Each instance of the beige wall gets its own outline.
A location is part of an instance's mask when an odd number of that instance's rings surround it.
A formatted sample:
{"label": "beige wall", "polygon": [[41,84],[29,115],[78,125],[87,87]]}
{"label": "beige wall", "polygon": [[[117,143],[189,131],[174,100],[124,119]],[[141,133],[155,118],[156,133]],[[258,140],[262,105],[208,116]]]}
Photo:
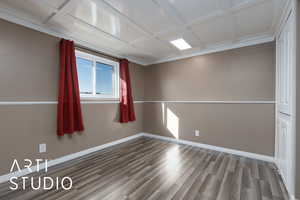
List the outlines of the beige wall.
{"label": "beige wall", "polygon": [[[154,133],[159,135],[193,141],[216,146],[234,149],[249,152],[268,155],[273,155],[275,139],[274,138],[274,105],[270,104],[265,105],[261,104],[257,105],[251,104],[241,105],[243,104],[198,104],[172,103],[147,103],[144,107],[144,130],[149,133]],[[198,137],[194,136],[194,130],[200,130],[200,136]]]}
{"label": "beige wall", "polygon": [[[137,122],[126,124],[121,124],[116,121],[118,116],[118,104],[82,104],[85,127],[85,131],[81,134],[75,134],[72,136],[56,137],[56,105],[0,105],[0,125],[1,129],[0,150],[0,175],[8,173],[13,159],[36,158],[45,158],[52,159],[106,143],[142,132],[143,128],[143,104],[135,104],[137,118]],[[57,97],[57,92],[59,68],[59,50],[58,52],[59,39],[13,24],[0,20],[0,30],[1,28],[0,40],[0,101],[56,101]],[[138,100],[142,99],[144,94],[143,81],[143,67],[130,63],[130,70],[132,80],[134,97]],[[38,143],[47,143],[47,153],[43,154],[38,154]]]}
{"label": "beige wall", "polygon": [[[160,64],[150,66],[145,68],[145,100],[213,100],[222,101],[226,100],[245,101],[274,101],[275,75],[275,47],[273,43],[268,43],[259,45],[248,47],[201,56]],[[182,139],[244,151],[274,156],[274,126],[274,104],[211,104],[165,103],[163,112],[163,103],[146,103],[144,106],[144,131],[147,132],[165,136],[175,137],[169,127],[178,127],[178,137]],[[194,137],[194,131],[195,129],[200,130],[200,137]]]}
{"label": "beige wall", "polygon": [[145,98],[148,100],[274,100],[275,82],[275,45],[271,43],[264,44],[216,53],[179,60],[177,61],[154,65],[145,68],[146,79],[145,91],[147,91]]}
{"label": "beige wall", "polygon": [[0,39],[0,71],[0,101],[26,100],[30,101],[34,100],[39,101],[47,101],[56,100],[59,69],[58,65],[59,59],[59,39],[42,33],[25,28],[24,27],[0,20],[0,26],[1,30]]}
{"label": "beige wall", "polygon": [[[14,158],[20,161],[25,158],[33,159],[38,158],[43,158],[52,159],[73,153],[129,136],[142,132],[143,109],[141,104],[136,104],[135,107],[138,121],[134,123],[125,124],[121,124],[115,121],[118,110],[118,104],[83,104],[82,107],[85,126],[85,131],[81,134],[68,135],[61,137],[56,137],[56,105],[33,105],[11,106],[0,106],[0,124],[1,128],[0,153],[0,174],[7,174]],[[47,153],[38,154],[38,143],[47,143]]]}
{"label": "beige wall", "polygon": [[[56,137],[56,105],[0,105],[0,125],[1,129],[0,152],[0,174],[8,173],[13,158],[17,159],[45,157],[51,159],[99,145],[141,132],[148,132],[173,137],[171,132],[168,128],[168,113],[178,118],[179,138],[245,151],[269,155],[273,155],[274,143],[274,104],[252,104],[248,105],[232,104],[179,104],[169,103],[165,104],[164,118],[162,114],[162,104],[156,103],[135,104],[138,122],[126,124],[117,124],[118,104],[83,104],[82,106],[86,131],[81,134],[75,134],[71,137],[67,136],[60,138]],[[274,60],[274,44],[270,43],[235,50],[195,57],[167,63],[144,67],[131,63],[130,68],[134,98],[140,100],[274,100],[275,65]],[[58,47],[59,39],[13,24],[0,20],[1,33],[0,38],[0,101],[55,101],[57,97],[58,69]],[[39,143],[47,143],[47,153],[40,155],[37,148]],[[202,136],[195,138],[193,132],[196,128],[200,130]]]}

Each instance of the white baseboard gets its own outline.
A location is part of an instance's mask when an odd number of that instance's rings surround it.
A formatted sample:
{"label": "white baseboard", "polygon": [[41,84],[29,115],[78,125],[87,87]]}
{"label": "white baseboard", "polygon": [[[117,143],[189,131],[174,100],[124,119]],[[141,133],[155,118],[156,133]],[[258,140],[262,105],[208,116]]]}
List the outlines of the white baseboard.
{"label": "white baseboard", "polygon": [[292,193],[289,188],[285,177],[283,173],[282,172],[281,168],[279,166],[278,160],[275,158],[274,157],[275,162],[274,162],[277,167],[278,171],[278,172],[280,175],[283,181],[284,185],[285,185],[289,195],[289,198],[292,200],[298,200]]}
{"label": "white baseboard", "polygon": [[[139,137],[148,137],[176,143],[189,145],[206,149],[208,149],[227,153],[246,157],[265,161],[270,162],[274,162],[274,158],[270,156],[261,155],[247,152],[220,147],[204,144],[190,141],[172,138],[168,137],[160,136],[148,133],[138,133],[138,134],[131,136],[118,140],[88,149],[75,153],[71,154],[55,159],[48,161],[48,167],[49,167],[69,161],[83,156],[112,146],[129,141],[135,139]],[[35,167],[31,167],[32,171],[28,171],[27,168],[17,172],[14,172],[0,176],[0,183],[7,182],[12,177],[20,177],[31,173],[36,171],[36,166],[33,166]],[[44,169],[46,167],[42,164],[39,166],[40,170]]]}
{"label": "white baseboard", "polygon": [[[102,150],[109,147],[126,142],[140,137],[148,137],[166,141],[180,144],[184,144],[193,146],[201,148],[213,150],[250,158],[264,161],[271,162],[276,164],[274,157],[246,152],[232,149],[220,147],[215,146],[191,141],[178,139],[147,133],[138,133],[138,134],[108,143],[98,146],[91,148],[75,153],[71,154],[52,160],[48,161],[48,167],[49,167],[69,161],[97,151]],[[24,169],[19,172],[15,172],[0,176],[0,183],[7,182],[12,177],[21,177],[36,171],[36,166],[34,166],[31,171]],[[45,168],[44,164],[39,166],[40,170]],[[292,194],[290,198],[292,200],[297,200]]]}
{"label": "white baseboard", "polygon": [[[155,134],[145,133],[141,133],[141,135],[145,137],[149,137],[158,139],[171,142],[180,144],[184,144],[193,146],[201,148],[213,150],[221,152],[223,152],[236,155],[250,158],[264,161],[269,162],[271,162],[278,166],[276,162],[275,157],[258,154],[231,149],[227,148],[219,147],[211,145],[185,140],[168,137],[164,136],[160,136]],[[297,200],[294,195],[289,193],[290,199],[293,200]],[[284,185],[287,186],[286,181],[282,175],[280,170],[279,172],[281,175],[282,176]]]}
{"label": "white baseboard", "polygon": [[[142,136],[143,134],[140,133],[135,135],[127,137],[108,143],[98,146],[91,148],[75,153],[64,156],[56,159],[50,160],[48,162],[48,167],[49,167],[69,161],[83,156],[97,151],[102,150],[109,147],[119,144],[135,139]],[[18,171],[7,174],[0,176],[0,183],[6,182],[10,180],[11,177],[19,177],[24,176],[33,172],[36,172],[38,167],[34,166],[30,168],[33,170],[31,171],[30,171],[27,169],[23,169],[20,171]],[[40,170],[42,170],[46,167],[44,166],[46,165],[42,164],[39,166]]]}
{"label": "white baseboard", "polygon": [[142,133],[143,136],[148,137],[159,139],[167,141],[176,143],[189,145],[206,149],[214,150],[216,151],[223,152],[240,156],[242,156],[254,159],[270,162],[274,163],[274,157],[258,154],[231,149],[227,148],[219,147],[211,145],[195,142],[190,141],[186,140],[177,139],[163,136],[156,135],[148,133]]}

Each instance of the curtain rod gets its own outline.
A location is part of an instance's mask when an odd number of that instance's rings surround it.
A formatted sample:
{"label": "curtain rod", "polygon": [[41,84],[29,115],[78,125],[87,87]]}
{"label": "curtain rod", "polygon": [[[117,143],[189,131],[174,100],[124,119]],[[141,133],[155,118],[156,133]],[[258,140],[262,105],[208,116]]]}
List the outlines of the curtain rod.
{"label": "curtain rod", "polygon": [[75,42],[75,48],[79,48],[82,49],[96,53],[101,54],[101,55],[109,57],[116,60],[121,60],[122,58],[111,55],[97,50],[89,48],[85,46],[83,46],[79,44],[76,44]]}

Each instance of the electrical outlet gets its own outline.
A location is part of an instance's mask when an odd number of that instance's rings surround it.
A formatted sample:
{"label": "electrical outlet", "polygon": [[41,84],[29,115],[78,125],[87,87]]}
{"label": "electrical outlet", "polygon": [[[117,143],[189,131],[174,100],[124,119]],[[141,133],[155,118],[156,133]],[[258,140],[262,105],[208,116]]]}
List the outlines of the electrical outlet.
{"label": "electrical outlet", "polygon": [[198,136],[196,137],[200,136],[200,131],[199,130],[195,130],[195,136]]}
{"label": "electrical outlet", "polygon": [[44,142],[43,144],[39,144],[39,153],[43,153],[46,152],[46,145]]}

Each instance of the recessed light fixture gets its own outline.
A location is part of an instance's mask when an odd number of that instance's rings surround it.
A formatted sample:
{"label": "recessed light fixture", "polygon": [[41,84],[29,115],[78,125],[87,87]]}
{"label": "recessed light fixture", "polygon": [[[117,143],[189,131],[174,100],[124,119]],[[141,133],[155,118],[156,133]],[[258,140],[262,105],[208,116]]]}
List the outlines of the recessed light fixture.
{"label": "recessed light fixture", "polygon": [[191,48],[191,47],[183,38],[179,38],[181,39],[177,39],[172,41],[169,41],[176,47],[180,50],[185,50]]}

